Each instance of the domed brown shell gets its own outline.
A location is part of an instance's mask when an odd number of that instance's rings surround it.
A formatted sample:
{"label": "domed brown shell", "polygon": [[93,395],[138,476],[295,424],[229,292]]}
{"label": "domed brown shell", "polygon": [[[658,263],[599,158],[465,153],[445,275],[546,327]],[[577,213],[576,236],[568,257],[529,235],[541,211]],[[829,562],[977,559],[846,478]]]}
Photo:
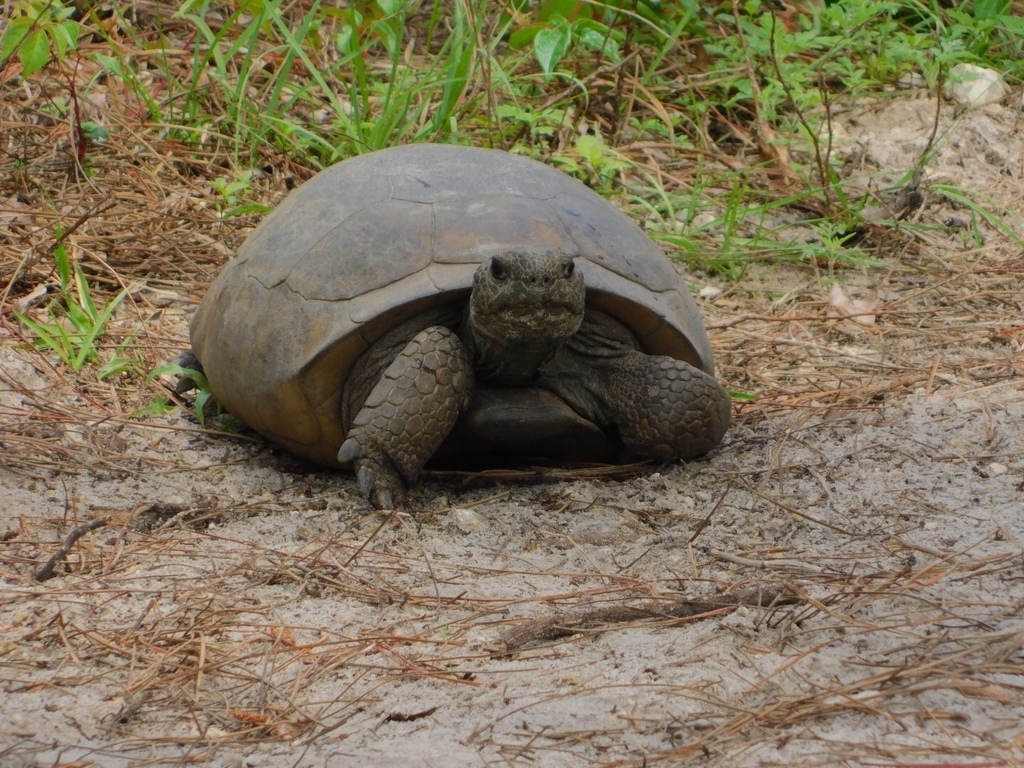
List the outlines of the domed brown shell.
{"label": "domed brown shell", "polygon": [[493,254],[511,251],[574,254],[586,281],[588,303],[611,314],[633,330],[645,351],[679,358],[713,374],[710,345],[698,311],[678,271],[655,243],[619,209],[568,175],[530,159],[501,151],[442,145],[410,145],[357,156],[326,169],[290,194],[256,229],[203,298],[191,327],[191,343],[217,399],[228,411],[287,449],[328,465],[337,465],[336,454],[345,437],[341,421],[341,390],[352,364],[386,331],[431,307],[467,300],[476,266]]}

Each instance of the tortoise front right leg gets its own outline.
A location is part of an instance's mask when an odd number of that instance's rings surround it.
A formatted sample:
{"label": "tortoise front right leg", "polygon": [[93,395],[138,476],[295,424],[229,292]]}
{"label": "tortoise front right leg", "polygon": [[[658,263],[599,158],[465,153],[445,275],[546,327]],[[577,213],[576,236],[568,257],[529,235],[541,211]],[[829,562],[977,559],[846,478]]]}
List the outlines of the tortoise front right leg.
{"label": "tortoise front right leg", "polygon": [[392,509],[404,503],[406,488],[415,483],[422,468],[438,449],[468,404],[473,391],[473,374],[467,352],[455,333],[446,327],[434,326],[423,330],[410,340],[383,372],[355,417],[346,439],[338,453],[338,460],[343,464],[353,463],[360,488],[377,509]]}
{"label": "tortoise front right leg", "polygon": [[649,355],[632,350],[621,354],[597,355],[566,354],[550,366],[540,384],[555,393],[584,417],[603,427],[611,429],[621,442],[629,457],[660,460],[691,459],[707,453],[719,443],[727,430],[731,419],[731,399],[728,392],[715,377],[685,362],[666,356]]}
{"label": "tortoise front right leg", "polygon": [[603,417],[615,427],[628,453],[634,457],[664,460],[691,459],[706,454],[721,441],[731,422],[731,396],[715,377],[685,362],[669,357],[632,352],[621,357],[593,361],[596,372],[607,388],[601,392]]}

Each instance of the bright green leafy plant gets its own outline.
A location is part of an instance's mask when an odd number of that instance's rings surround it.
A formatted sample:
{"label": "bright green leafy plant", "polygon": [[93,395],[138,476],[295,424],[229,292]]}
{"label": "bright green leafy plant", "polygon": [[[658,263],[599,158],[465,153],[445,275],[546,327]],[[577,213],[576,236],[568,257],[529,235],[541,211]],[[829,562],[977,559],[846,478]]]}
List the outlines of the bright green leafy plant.
{"label": "bright green leafy plant", "polygon": [[[623,33],[613,26],[619,14],[615,3],[598,5],[580,0],[547,0],[539,6],[535,20],[521,26],[510,36],[510,44],[515,48],[532,47],[533,55],[547,78],[553,75],[561,61],[574,46],[596,53],[606,62],[615,63],[621,61],[621,45]],[[526,10],[526,3],[518,2],[516,6],[521,13]]]}
{"label": "bright green leafy plant", "polygon": [[11,17],[7,22],[0,45],[0,67],[16,54],[22,66],[24,76],[29,76],[43,69],[52,57],[62,62],[67,54],[76,48],[80,31],[79,24],[71,18],[75,8],[57,0],[13,0]]}
{"label": "bright green leafy plant", "polygon": [[222,218],[228,218],[255,213],[265,213],[270,210],[270,206],[258,203],[248,203],[242,202],[243,197],[251,191],[251,185],[252,171],[247,170],[240,173],[238,178],[233,180],[221,176],[211,181],[213,188],[220,194],[223,204]]}
{"label": "bright green leafy plant", "polygon": [[[88,283],[78,263],[72,265],[59,231],[54,254],[59,281],[59,298],[48,308],[49,320],[38,320],[16,311],[17,318],[36,335],[35,346],[55,353],[72,371],[79,371],[88,363],[101,363],[96,344],[103,336],[114,311],[129,293],[129,288],[125,288],[107,302],[97,304],[91,293]],[[126,370],[121,361],[104,369],[101,378]]]}
{"label": "bright green leafy plant", "polygon": [[[213,397],[213,393],[205,376],[201,371],[181,365],[180,363],[172,362],[157,367],[148,373],[145,381],[152,382],[157,378],[163,376],[173,379],[190,381],[197,393],[194,400],[193,411],[198,422],[205,427],[205,420],[209,411],[217,415],[221,413],[220,406]],[[162,397],[157,404],[151,404],[148,408],[160,411],[164,406],[164,400]]]}

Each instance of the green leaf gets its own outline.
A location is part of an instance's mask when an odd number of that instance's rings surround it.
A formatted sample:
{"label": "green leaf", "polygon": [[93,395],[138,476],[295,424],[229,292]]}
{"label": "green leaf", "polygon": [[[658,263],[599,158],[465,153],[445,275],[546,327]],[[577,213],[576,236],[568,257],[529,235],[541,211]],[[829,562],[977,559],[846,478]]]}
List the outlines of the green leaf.
{"label": "green leaf", "polygon": [[533,43],[538,33],[546,27],[532,24],[520,28],[511,33],[509,37],[509,46],[515,50],[522,50]]}
{"label": "green leaf", "polygon": [[600,51],[605,59],[613,63],[619,63],[621,60],[620,50],[617,41],[608,33],[607,29],[603,31],[590,27],[588,27],[579,32],[579,40],[581,45],[592,50]]}
{"label": "green leaf", "polygon": [[470,33],[471,21],[460,9],[454,15],[454,30],[437,59],[443,84],[440,100],[432,116],[432,123],[441,131],[447,122],[451,128],[451,120],[456,117],[456,108],[465,90],[475,57],[474,35]]}
{"label": "green leaf", "polygon": [[997,20],[1009,10],[1010,0],[976,0],[973,4],[973,12],[976,19],[983,20]]}
{"label": "green leaf", "polygon": [[161,415],[173,411],[175,406],[161,398],[156,398],[147,405],[128,414],[128,418],[143,418]]}
{"label": "green leaf", "polygon": [[70,261],[66,246],[62,239],[63,235],[63,230],[59,227],[55,233],[57,244],[53,249],[55,264],[57,269],[60,285],[61,292],[66,294],[70,282],[71,270]]}
{"label": "green leaf", "polygon": [[585,134],[580,136],[576,143],[577,152],[595,169],[599,169],[602,163],[605,148],[601,140],[597,137],[591,134]]}
{"label": "green leaf", "polygon": [[[95,325],[89,329],[80,342],[81,346],[73,364],[74,370],[79,370],[87,360],[97,358],[95,343],[104,332],[107,324],[111,318],[115,309],[128,294],[129,289],[125,288],[108,303],[95,317]],[[89,302],[94,313],[96,311],[90,297]]]}
{"label": "green leaf", "polygon": [[48,4],[47,9],[51,15],[53,20],[59,23],[70,18],[76,11],[75,5],[70,5],[63,7],[61,0],[54,0],[56,1]]}
{"label": "green leaf", "polygon": [[36,29],[25,37],[19,50],[19,57],[22,63],[25,77],[31,75],[44,68],[51,57],[48,39],[46,33],[43,29]]}
{"label": "green leaf", "polygon": [[246,215],[255,214],[263,214],[267,213],[271,210],[271,206],[258,203],[246,203],[229,208],[221,214],[224,219]]}
{"label": "green leaf", "polygon": [[94,323],[96,322],[99,314],[91,295],[87,280],[81,268],[80,264],[76,262],[74,266],[75,276],[76,290],[78,297],[78,306],[84,311],[86,316]]}
{"label": "green leaf", "polygon": [[17,319],[38,336],[38,341],[34,344],[38,347],[42,346],[46,347],[57,353],[67,363],[70,357],[65,340],[66,333],[60,325],[39,322],[15,310],[14,314]]}
{"label": "green leaf", "polygon": [[192,368],[188,368],[176,363],[167,363],[155,368],[146,375],[146,382],[150,383],[160,376],[164,376],[182,378],[186,378],[192,381],[196,388],[203,391],[209,391],[210,387],[206,378],[202,372]]}
{"label": "green leaf", "polygon": [[100,53],[96,53],[92,56],[103,68],[118,78],[123,80],[127,79],[120,61],[116,58],[112,56]]}
{"label": "green leaf", "polygon": [[572,30],[569,24],[563,20],[558,26],[548,28],[539,31],[534,39],[534,55],[546,75],[552,74],[555,68],[567,51],[571,43],[572,37]]}
{"label": "green leaf", "polygon": [[33,21],[27,17],[22,16],[10,20],[7,25],[0,43],[0,62],[5,61],[16,51],[33,26]]}
{"label": "green leaf", "polygon": [[212,399],[212,393],[208,390],[204,390],[199,392],[196,396],[194,404],[194,412],[198,422],[201,426],[205,426],[205,414],[207,403]]}
{"label": "green leaf", "polygon": [[186,18],[187,15],[191,14],[198,9],[202,9],[205,16],[205,7],[207,4],[207,0],[186,0],[177,11],[173,14],[171,18],[176,19]]}
{"label": "green leaf", "polygon": [[560,17],[563,19],[573,19],[582,16],[589,16],[589,5],[579,0],[547,0],[541,7],[538,14],[538,21],[552,21]]}
{"label": "green leaf", "polygon": [[109,137],[109,131],[104,127],[94,122],[87,121],[82,123],[83,132],[88,140],[94,142],[105,142]]}
{"label": "green leaf", "polygon": [[109,378],[141,368],[142,360],[125,357],[120,355],[116,355],[110,360],[99,366],[97,376],[100,381],[104,381]]}
{"label": "green leaf", "polygon": [[550,159],[559,165],[562,170],[571,175],[579,177],[584,175],[583,170],[577,161],[573,158],[562,155],[554,155]]}
{"label": "green leaf", "polygon": [[53,44],[53,53],[58,62],[64,59],[66,52],[70,46],[67,37],[63,34],[63,30],[60,26],[49,27],[49,34]]}
{"label": "green leaf", "polygon": [[400,51],[402,29],[387,20],[382,20],[374,23],[372,28],[374,32],[379,38],[384,46],[390,57],[394,58]]}
{"label": "green leaf", "polygon": [[57,25],[50,26],[50,36],[53,41],[58,60],[63,60],[67,51],[76,49],[80,28],[77,22],[69,20]]}
{"label": "green leaf", "polygon": [[344,55],[353,55],[358,50],[359,46],[358,32],[354,24],[344,24],[334,38],[334,42],[336,50]]}

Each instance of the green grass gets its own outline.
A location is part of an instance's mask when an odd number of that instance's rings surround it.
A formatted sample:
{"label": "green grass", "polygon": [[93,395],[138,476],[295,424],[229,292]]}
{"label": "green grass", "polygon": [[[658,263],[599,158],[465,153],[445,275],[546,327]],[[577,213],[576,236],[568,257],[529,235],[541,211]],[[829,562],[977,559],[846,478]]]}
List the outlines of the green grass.
{"label": "green grass", "polygon": [[[595,141],[578,140],[558,160],[567,170],[607,188],[620,166],[593,167],[596,150],[608,158],[619,141],[663,140],[718,152],[700,126],[709,119],[770,125],[780,140],[806,143],[819,129],[822,106],[841,92],[846,99],[877,91],[909,72],[918,72],[934,88],[950,65],[965,61],[992,66],[1018,82],[1024,77],[1024,21],[1007,13],[1008,0],[985,0],[946,10],[934,2],[827,2],[781,21],[770,3],[749,0],[736,10],[728,3],[547,0],[536,4],[517,0],[505,6],[474,0],[451,3],[360,0],[343,8],[316,0],[181,1],[156,29],[142,29],[122,15],[115,26],[104,22],[94,5],[75,28],[69,3],[16,0],[15,17],[5,34],[4,59],[28,55],[36,66],[44,48],[57,62],[66,60],[85,31],[109,36],[109,50],[86,53],[144,103],[150,118],[183,142],[220,141],[240,173],[263,158],[284,152],[297,163],[315,169],[359,153],[407,142],[435,141],[507,146],[527,154],[548,154],[543,146],[572,132],[598,134]],[[613,96],[617,114],[603,116],[616,135],[603,135],[588,113],[595,101]],[[644,113],[620,124],[627,106],[621,97],[626,74],[633,98],[655,94]],[[826,158],[805,167],[809,194],[831,185]],[[158,69],[166,89],[156,98],[139,71]],[[677,66],[696,47],[708,58],[702,68]],[[192,50],[187,67],[181,67],[180,49]]]}
{"label": "green grass", "polygon": [[102,380],[140,366],[140,361],[126,355],[126,344],[122,344],[111,357],[102,358],[97,345],[104,339],[109,323],[115,311],[131,290],[126,287],[106,302],[95,299],[79,263],[71,264],[61,232],[55,237],[54,266],[59,278],[58,297],[47,306],[47,319],[41,319],[16,311],[15,316],[34,334],[36,346],[53,353],[72,371],[79,371],[88,364],[97,364],[98,378]]}

